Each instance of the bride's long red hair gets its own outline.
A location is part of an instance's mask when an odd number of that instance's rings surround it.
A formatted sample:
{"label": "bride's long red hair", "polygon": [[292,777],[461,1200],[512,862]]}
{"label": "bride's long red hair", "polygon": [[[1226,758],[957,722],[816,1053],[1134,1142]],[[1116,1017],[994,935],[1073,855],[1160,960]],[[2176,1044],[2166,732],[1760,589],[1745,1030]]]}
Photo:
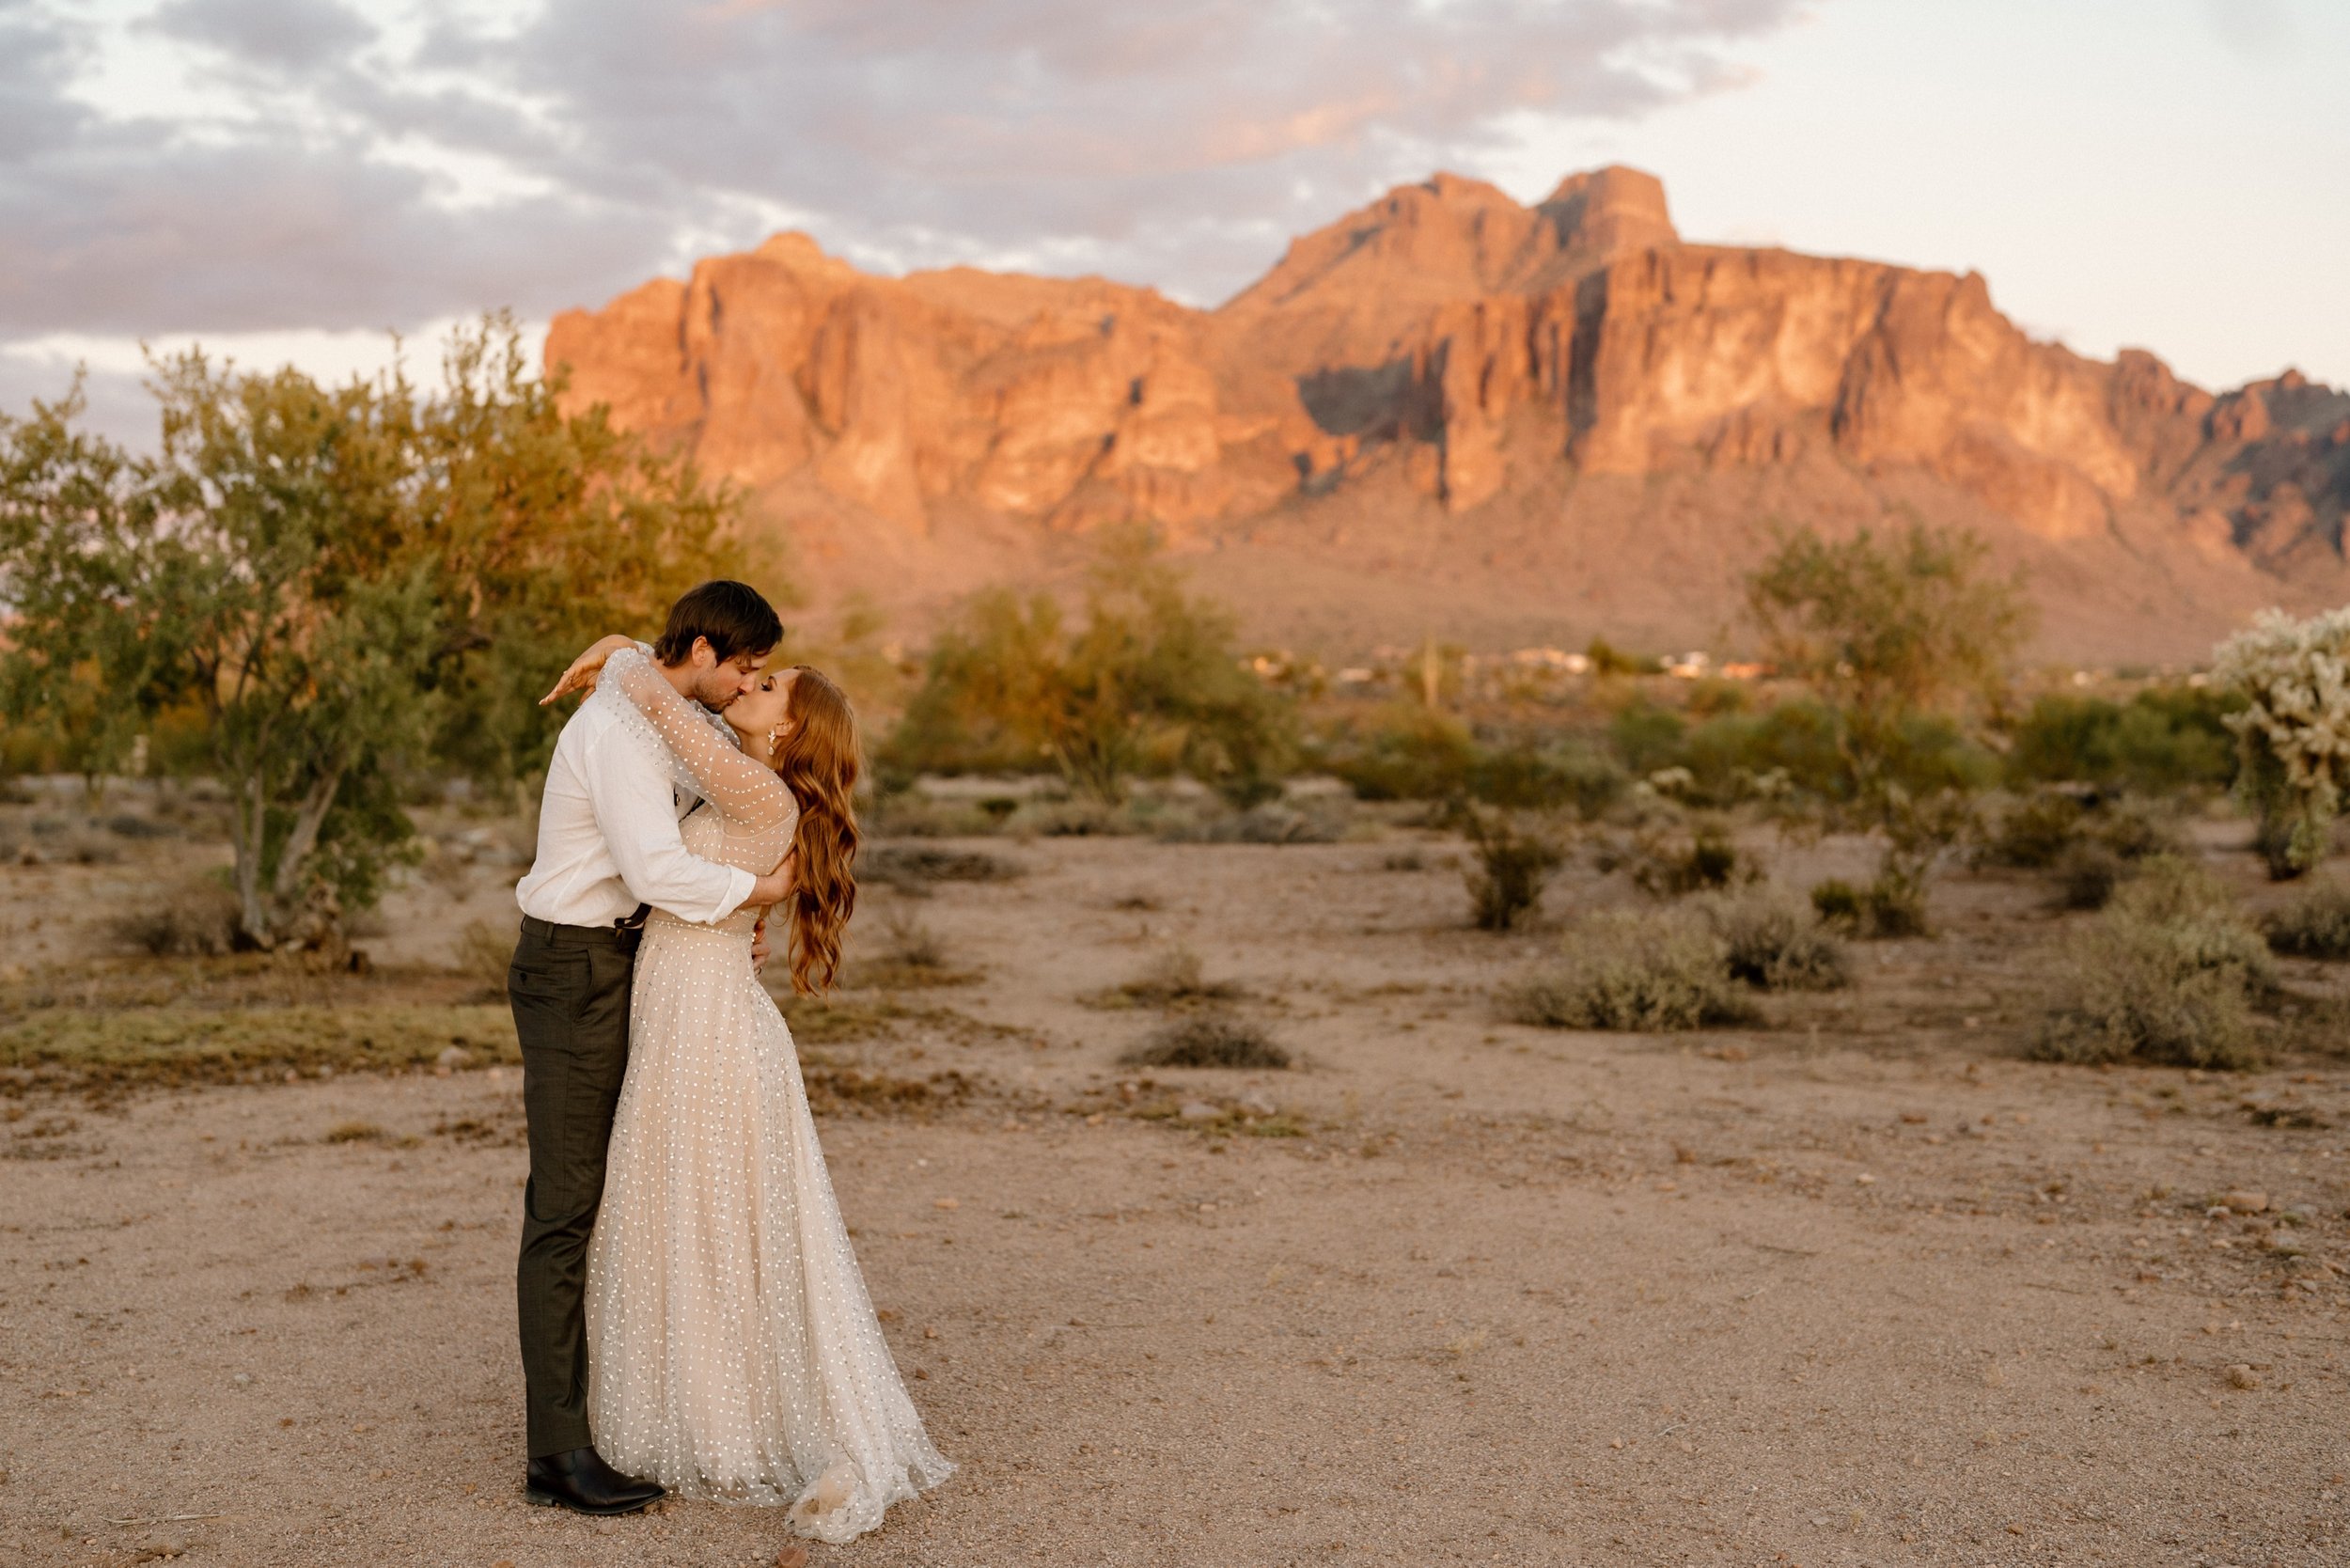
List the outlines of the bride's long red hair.
{"label": "bride's long red hair", "polygon": [[793,845],[796,864],[790,939],[790,975],[795,994],[809,995],[831,989],[838,974],[843,933],[853,914],[856,894],[853,865],[861,840],[852,797],[859,774],[860,741],[855,716],[845,694],[818,669],[796,665],[788,705],[795,725],[770,760],[800,809]]}

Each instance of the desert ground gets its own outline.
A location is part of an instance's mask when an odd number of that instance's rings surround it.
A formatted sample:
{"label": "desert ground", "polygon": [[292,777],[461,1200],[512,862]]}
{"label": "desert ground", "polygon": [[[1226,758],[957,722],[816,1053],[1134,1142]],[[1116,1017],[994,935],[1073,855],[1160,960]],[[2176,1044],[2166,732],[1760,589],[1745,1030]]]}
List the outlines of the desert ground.
{"label": "desert ground", "polygon": [[[1581,855],[1550,886],[1541,924],[1501,936],[1468,929],[1456,838],[1365,810],[1335,843],[1188,843],[1129,836],[887,841],[912,870],[866,889],[849,988],[827,1006],[791,1004],[835,1181],[902,1371],[955,1476],[849,1548],[813,1547],[813,1562],[967,1568],[1004,1564],[2336,1564],[2350,1560],[2350,1430],[2342,1361],[2350,1326],[2350,1059],[2301,1040],[2254,1074],[2042,1065],[2022,1056],[2066,925],[2029,877],[1952,868],[1934,890],[1934,937],[1856,945],[1851,989],[1766,999],[1759,1025],[1666,1037],[1565,1032],[1505,1022],[1495,991],[1571,939],[1576,915],[1641,899]],[[372,972],[324,976],[260,958],[157,959],[124,949],[111,922],[221,850],[122,793],[95,814],[61,796],[5,808],[18,854],[0,871],[0,1560],[11,1564],[758,1564],[790,1542],[775,1512],[689,1501],[600,1523],[525,1505],[511,1280],[524,1165],[519,1074],[467,925],[510,920],[515,824],[450,811],[430,820],[436,855],[361,932]],[[1135,1069],[1119,1062],[1165,1012],[1116,989],[1182,949],[1241,994],[1226,1005],[1295,1055],[1289,1070]],[[285,1062],[156,1071],[152,1045],[221,1028],[278,1028]],[[1748,835],[1787,886],[1867,862],[1857,841],[1787,842]],[[2199,822],[2197,850],[2251,899],[2264,896],[2241,822]],[[27,1041],[117,1041],[123,1065],[76,1074],[33,1064]]]}

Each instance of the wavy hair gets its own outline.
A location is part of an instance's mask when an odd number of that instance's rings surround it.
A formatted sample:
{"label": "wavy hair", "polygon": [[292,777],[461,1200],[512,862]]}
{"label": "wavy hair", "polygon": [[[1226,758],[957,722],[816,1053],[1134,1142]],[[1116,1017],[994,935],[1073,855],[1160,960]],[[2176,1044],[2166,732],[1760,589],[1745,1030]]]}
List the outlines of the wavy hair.
{"label": "wavy hair", "polygon": [[860,769],[860,740],[855,715],[844,693],[818,669],[797,665],[788,704],[795,726],[770,760],[800,809],[793,845],[796,862],[790,940],[790,974],[795,995],[811,995],[831,989],[838,973],[843,933],[855,906],[856,889],[853,867],[861,839],[852,798]]}

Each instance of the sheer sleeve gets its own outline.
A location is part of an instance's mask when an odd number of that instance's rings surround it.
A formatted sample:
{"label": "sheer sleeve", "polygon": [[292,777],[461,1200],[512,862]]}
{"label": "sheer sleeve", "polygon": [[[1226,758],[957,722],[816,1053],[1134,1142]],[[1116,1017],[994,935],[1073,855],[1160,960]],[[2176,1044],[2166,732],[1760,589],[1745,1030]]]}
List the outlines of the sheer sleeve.
{"label": "sheer sleeve", "polygon": [[742,752],[697,706],[680,695],[641,650],[627,647],[612,653],[601,677],[624,696],[666,746],[693,789],[739,826],[753,831],[776,827],[793,808],[790,792],[771,768]]}

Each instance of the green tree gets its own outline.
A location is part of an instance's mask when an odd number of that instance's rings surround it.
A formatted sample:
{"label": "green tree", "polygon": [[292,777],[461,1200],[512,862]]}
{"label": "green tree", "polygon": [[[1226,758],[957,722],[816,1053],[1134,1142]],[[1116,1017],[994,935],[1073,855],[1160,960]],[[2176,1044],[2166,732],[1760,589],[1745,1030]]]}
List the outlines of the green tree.
{"label": "green tree", "polygon": [[1747,606],[1763,632],[1767,658],[1810,684],[1831,713],[1845,810],[1883,836],[1886,850],[1868,897],[1892,917],[1874,923],[1887,935],[1923,930],[1925,883],[1934,864],[1968,822],[1963,773],[1948,766],[1955,741],[1948,717],[1970,698],[1995,698],[2032,621],[2020,582],[1986,574],[1987,547],[1972,533],[1913,523],[1887,537],[1864,528],[1846,541],[1826,541],[1809,529],[1781,535],[1775,552],[1747,581]]}
{"label": "green tree", "polygon": [[705,491],[691,469],[650,456],[611,430],[601,413],[565,418],[553,387],[527,378],[511,323],[492,320],[451,339],[446,393],[422,399],[399,372],[327,389],[293,369],[242,374],[192,353],[155,366],[163,437],[157,456],[141,459],[75,428],[79,400],[35,405],[29,419],[0,418],[0,594],[14,611],[0,684],[14,721],[58,713],[94,689],[103,696],[85,743],[98,767],[112,766],[159,713],[192,703],[203,715],[212,771],[232,795],[233,875],[244,941],[271,948],[321,888],[363,906],[414,831],[400,808],[400,778],[450,760],[482,774],[514,777],[542,760],[553,722],[530,703],[593,629],[645,623],[671,591],[723,566],[731,498]]}
{"label": "green tree", "polygon": [[980,592],[932,645],[923,677],[887,746],[887,759],[898,770],[1016,768],[1049,762],[1080,792],[1112,804],[1123,798],[1130,779],[1155,759],[1167,759],[1243,805],[1274,792],[1294,751],[1294,725],[1290,706],[1242,667],[1230,614],[1184,592],[1180,576],[1158,553],[1155,538],[1136,529],[1109,535],[1089,580],[1083,619],[1074,623],[1050,593]]}
{"label": "green tree", "polygon": [[1747,584],[1747,607],[1764,634],[1766,656],[1783,671],[1808,682],[1837,715],[1837,744],[1856,799],[1873,800],[1899,767],[1917,720],[2001,687],[2013,655],[2031,629],[2031,613],[2019,581],[1986,575],[1987,547],[1971,532],[1912,524],[1885,538],[1865,527],[1843,541],[1824,540],[1809,528],[1781,535],[1777,549]]}
{"label": "green tree", "polygon": [[[716,576],[744,576],[740,494],[708,481],[689,460],[662,453],[613,427],[603,405],[571,416],[560,409],[565,381],[534,376],[511,321],[497,315],[453,335],[443,356],[443,390],[412,409],[414,501],[407,523],[409,548],[436,561],[444,596],[436,682],[446,696],[433,739],[435,755],[487,783],[536,787],[566,713],[536,701],[582,647],[609,632],[658,625],[671,602],[692,585]],[[789,590],[771,584],[770,597],[786,604]]]}

